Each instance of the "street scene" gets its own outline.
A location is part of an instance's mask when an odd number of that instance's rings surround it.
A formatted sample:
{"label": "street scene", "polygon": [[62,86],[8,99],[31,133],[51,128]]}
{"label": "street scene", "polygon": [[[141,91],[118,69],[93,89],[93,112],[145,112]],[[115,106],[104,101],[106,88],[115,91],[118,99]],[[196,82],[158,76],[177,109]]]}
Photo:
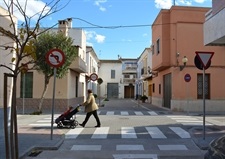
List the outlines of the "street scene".
{"label": "street scene", "polygon": [[0,159],[166,159],[225,159],[225,42],[225,0],[136,0],[132,1],[98,0],[83,0],[79,1],[69,0],[0,0],[0,147]]}
{"label": "street scene", "polygon": [[[42,159],[53,158],[58,159],[62,158],[67,159],[76,158],[83,159],[96,158],[119,159],[167,159],[183,159],[187,158],[194,159],[203,159],[210,141],[224,133],[225,121],[224,115],[213,115],[207,116],[205,134],[206,132],[205,140],[203,140],[203,119],[201,115],[197,114],[177,113],[135,100],[131,99],[112,99],[105,102],[105,106],[99,108],[98,113],[102,124],[100,128],[95,128],[96,122],[92,116],[84,128],[78,125],[75,129],[67,128],[59,128],[54,124],[53,138],[51,141],[51,114],[46,114],[33,116],[27,115],[18,115],[19,133],[19,145],[21,158],[28,159]],[[76,115],[76,120],[80,123],[84,120],[85,114],[82,107]],[[55,114],[55,119],[61,114]]]}

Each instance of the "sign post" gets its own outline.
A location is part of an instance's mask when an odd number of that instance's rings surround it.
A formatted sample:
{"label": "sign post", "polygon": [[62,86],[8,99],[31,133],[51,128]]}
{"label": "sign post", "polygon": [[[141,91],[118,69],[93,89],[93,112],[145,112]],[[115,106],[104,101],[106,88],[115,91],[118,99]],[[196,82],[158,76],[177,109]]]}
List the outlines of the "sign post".
{"label": "sign post", "polygon": [[54,114],[55,98],[55,90],[56,76],[56,72],[57,68],[63,65],[65,61],[65,56],[63,52],[61,50],[57,49],[51,49],[46,55],[46,62],[51,66],[54,68],[54,73],[53,90],[52,106],[52,110],[51,125],[51,141],[53,138],[53,130],[54,118]]}
{"label": "sign post", "polygon": [[191,75],[189,74],[185,74],[184,79],[187,84],[186,85],[186,90],[187,104],[187,113],[189,116],[189,89],[187,88],[189,88],[188,85],[188,84],[191,80]]}
{"label": "sign post", "polygon": [[196,51],[195,63],[196,67],[200,69],[201,70],[203,70],[203,140],[205,140],[205,115],[206,117],[205,112],[205,71],[211,64],[211,59],[214,54],[214,52],[202,52]]}

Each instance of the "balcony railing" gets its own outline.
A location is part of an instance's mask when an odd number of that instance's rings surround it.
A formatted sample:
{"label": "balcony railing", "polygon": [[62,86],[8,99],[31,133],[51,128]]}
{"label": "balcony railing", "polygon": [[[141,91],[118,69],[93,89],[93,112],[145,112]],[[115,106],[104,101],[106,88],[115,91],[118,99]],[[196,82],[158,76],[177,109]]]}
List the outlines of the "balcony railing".
{"label": "balcony railing", "polygon": [[135,83],[135,79],[129,79],[123,78],[122,83],[125,84]]}
{"label": "balcony railing", "polygon": [[136,73],[137,71],[137,67],[126,67],[123,71],[122,69],[122,73]]}
{"label": "balcony railing", "polygon": [[70,66],[70,70],[71,69],[77,72],[82,73],[86,73],[87,71],[87,66],[85,62],[86,61],[83,61],[80,57],[76,57],[75,59]]}

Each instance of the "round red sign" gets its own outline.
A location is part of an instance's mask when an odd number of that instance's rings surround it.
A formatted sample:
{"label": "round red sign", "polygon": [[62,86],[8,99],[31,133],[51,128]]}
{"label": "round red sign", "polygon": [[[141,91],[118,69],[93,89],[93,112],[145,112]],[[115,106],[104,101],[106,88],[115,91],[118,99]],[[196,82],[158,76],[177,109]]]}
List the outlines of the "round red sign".
{"label": "round red sign", "polygon": [[92,81],[96,81],[98,79],[98,75],[96,73],[92,73],[90,76],[90,78]]}
{"label": "round red sign", "polygon": [[63,52],[59,49],[51,49],[46,55],[46,59],[47,63],[53,67],[57,67],[55,68],[62,66],[64,64],[65,60],[65,56]]}

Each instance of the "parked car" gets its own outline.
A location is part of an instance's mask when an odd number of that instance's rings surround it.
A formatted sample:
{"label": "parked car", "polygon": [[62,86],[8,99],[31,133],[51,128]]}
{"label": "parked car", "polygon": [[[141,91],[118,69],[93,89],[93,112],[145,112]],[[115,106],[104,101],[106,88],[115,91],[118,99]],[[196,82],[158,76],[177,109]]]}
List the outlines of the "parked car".
{"label": "parked car", "polygon": [[209,145],[209,147],[207,153],[205,155],[204,159],[225,159],[225,135],[222,136],[212,141]]}

